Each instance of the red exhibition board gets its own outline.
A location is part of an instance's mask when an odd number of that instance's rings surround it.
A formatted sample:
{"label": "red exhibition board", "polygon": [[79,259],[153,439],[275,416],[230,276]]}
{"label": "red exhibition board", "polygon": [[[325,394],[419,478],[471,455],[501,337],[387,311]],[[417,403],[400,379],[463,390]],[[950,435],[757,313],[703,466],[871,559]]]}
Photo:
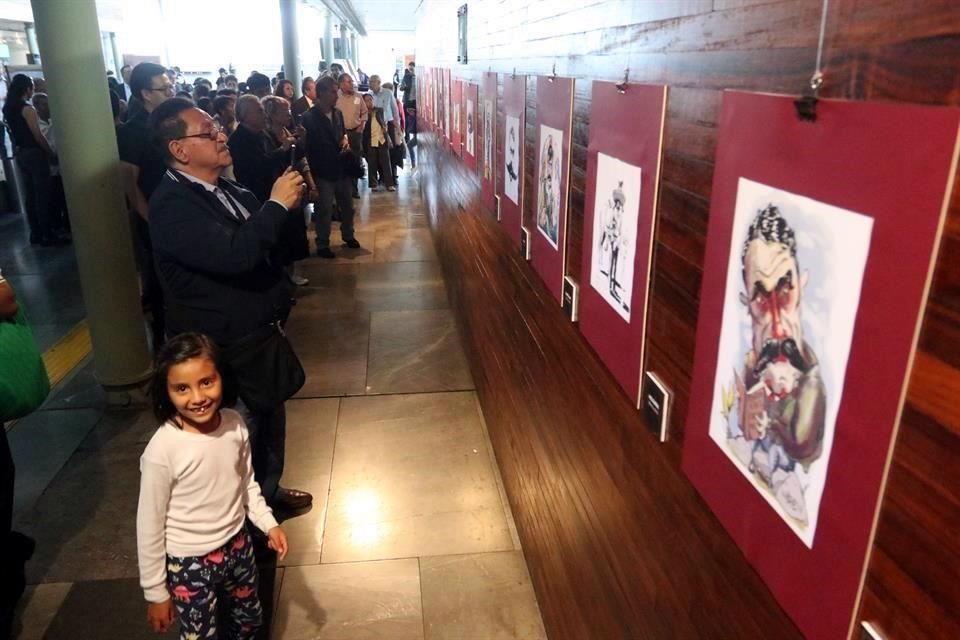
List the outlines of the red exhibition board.
{"label": "red exhibition board", "polygon": [[459,79],[453,79],[451,89],[452,96],[451,123],[452,123],[450,135],[451,145],[455,153],[462,157],[462,136],[461,138],[462,124],[461,120],[463,113],[462,105],[463,99],[463,82]]}
{"label": "red exhibition board", "polygon": [[519,249],[521,242],[521,233],[523,225],[525,142],[526,76],[504,75],[503,86],[503,96],[505,124],[502,136],[503,164],[501,187],[501,222],[507,234]]}
{"label": "red exhibition board", "polygon": [[[594,81],[592,87],[590,139],[588,145],[583,248],[580,289],[579,318],[581,331],[629,397],[639,405],[641,373],[654,234],[667,88],[663,85],[628,84],[622,93],[616,83]],[[631,122],[630,135],[624,136],[622,122]]]}
{"label": "red exhibition board", "polygon": [[540,75],[537,79],[537,110],[538,120],[533,157],[535,163],[532,215],[528,223],[531,240],[531,263],[558,302],[562,302],[562,295],[566,249],[565,236],[567,219],[574,79]]}
{"label": "red exhibition board", "polygon": [[463,158],[466,165],[475,173],[477,169],[477,160],[479,139],[478,132],[478,88],[475,83],[464,84],[464,100],[463,104],[464,112],[463,120],[464,126],[464,151]]}
{"label": "red exhibition board", "polygon": [[727,91],[723,98],[703,275],[692,386],[684,442],[683,469],[805,637],[846,638],[852,633],[893,445],[900,418],[956,165],[960,109],[897,104],[819,100],[815,123],[799,119],[793,97]]}
{"label": "red exhibition board", "polygon": [[497,143],[499,139],[497,135],[498,112],[497,103],[498,78],[496,72],[485,72],[482,76],[479,88],[478,103],[479,122],[477,128],[480,134],[477,141],[481,183],[481,195],[483,203],[491,212],[495,211],[495,199],[497,180],[497,168],[498,164]]}
{"label": "red exhibition board", "polygon": [[452,150],[454,149],[452,140],[453,128],[453,119],[454,103],[452,97],[452,73],[450,69],[443,69],[444,115],[443,127],[446,145]]}

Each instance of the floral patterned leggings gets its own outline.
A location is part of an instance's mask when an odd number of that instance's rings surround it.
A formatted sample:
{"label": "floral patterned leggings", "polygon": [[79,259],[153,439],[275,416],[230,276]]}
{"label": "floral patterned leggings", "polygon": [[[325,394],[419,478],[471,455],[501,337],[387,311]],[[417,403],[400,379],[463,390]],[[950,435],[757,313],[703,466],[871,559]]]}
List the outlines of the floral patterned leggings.
{"label": "floral patterned leggings", "polygon": [[[258,595],[258,574],[251,540],[245,529],[241,530],[222,547],[202,556],[180,558],[167,555],[167,581],[181,623],[180,640],[205,640],[219,637],[244,640],[253,638],[262,621],[262,610]],[[227,634],[217,635],[217,609],[218,593],[225,594],[229,603],[229,629]]]}

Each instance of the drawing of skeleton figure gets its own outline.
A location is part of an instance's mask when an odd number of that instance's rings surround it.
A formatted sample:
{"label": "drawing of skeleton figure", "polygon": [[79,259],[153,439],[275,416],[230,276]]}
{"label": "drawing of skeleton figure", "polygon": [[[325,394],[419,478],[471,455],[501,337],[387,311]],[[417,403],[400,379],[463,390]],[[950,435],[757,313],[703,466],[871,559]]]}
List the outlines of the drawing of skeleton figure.
{"label": "drawing of skeleton figure", "polygon": [[625,240],[623,236],[623,217],[625,201],[625,196],[623,190],[623,183],[621,179],[613,191],[608,202],[608,215],[600,241],[601,250],[609,254],[609,263],[606,271],[600,271],[608,277],[609,295],[623,306],[629,312],[629,306],[625,304],[620,295],[621,284],[618,279],[619,269],[618,259]]}
{"label": "drawing of skeleton figure", "polygon": [[518,117],[507,115],[505,119],[504,162],[504,191],[507,197],[515,204],[519,204],[519,177],[518,173],[520,169],[519,160],[520,144],[520,122]]}
{"label": "drawing of skeleton figure", "polygon": [[472,100],[468,99],[467,102],[467,121],[466,150],[470,156],[475,156],[475,144],[474,123],[475,119],[474,112],[474,104]]}

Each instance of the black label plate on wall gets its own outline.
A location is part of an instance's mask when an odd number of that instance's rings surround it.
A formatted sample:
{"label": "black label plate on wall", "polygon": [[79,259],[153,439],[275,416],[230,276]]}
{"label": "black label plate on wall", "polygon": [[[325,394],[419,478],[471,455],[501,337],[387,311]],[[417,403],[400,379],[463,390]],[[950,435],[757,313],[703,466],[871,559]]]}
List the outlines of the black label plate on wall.
{"label": "black label plate on wall", "polygon": [[665,442],[668,436],[669,416],[672,395],[669,389],[655,373],[649,371],[645,372],[641,393],[641,407],[650,428],[656,432],[661,442]]}

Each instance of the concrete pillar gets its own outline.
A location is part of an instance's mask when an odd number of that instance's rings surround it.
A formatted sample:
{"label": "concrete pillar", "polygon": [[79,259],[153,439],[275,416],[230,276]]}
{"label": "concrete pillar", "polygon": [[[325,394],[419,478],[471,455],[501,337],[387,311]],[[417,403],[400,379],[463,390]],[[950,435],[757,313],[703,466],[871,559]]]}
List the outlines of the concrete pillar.
{"label": "concrete pillar", "polygon": [[299,57],[299,35],[296,10],[297,0],[279,0],[280,4],[283,47],[283,59],[285,78],[293,81],[294,95],[297,100],[301,95],[301,67]]}
{"label": "concrete pillar", "polygon": [[323,57],[328,69],[334,60],[333,37],[333,14],[328,10],[325,17],[323,41]]}
{"label": "concrete pillar", "polygon": [[25,23],[24,27],[28,49],[29,53],[33,59],[35,65],[36,63],[36,58],[39,54],[39,50],[37,40],[35,24]]}
{"label": "concrete pillar", "polygon": [[347,47],[347,27],[342,22],[339,26],[340,52],[342,58],[347,59],[349,58]]}
{"label": "concrete pillar", "polygon": [[357,47],[358,42],[357,37],[355,32],[350,32],[350,47],[351,59],[355,67],[359,67],[359,59]]}
{"label": "concrete pillar", "polygon": [[[92,341],[97,380],[110,391],[135,388],[149,377],[151,366],[142,312],[130,230],[119,172],[119,161],[106,78],[103,73],[95,0],[33,0],[32,5],[49,91],[49,99],[56,130],[60,166],[65,187],[82,289]],[[113,394],[112,401],[123,401]],[[69,115],[83,114],[82,119]]]}
{"label": "concrete pillar", "polygon": [[121,71],[123,65],[123,61],[116,35],[116,32],[110,32],[109,36],[114,60],[116,77],[119,82],[123,82]]}

